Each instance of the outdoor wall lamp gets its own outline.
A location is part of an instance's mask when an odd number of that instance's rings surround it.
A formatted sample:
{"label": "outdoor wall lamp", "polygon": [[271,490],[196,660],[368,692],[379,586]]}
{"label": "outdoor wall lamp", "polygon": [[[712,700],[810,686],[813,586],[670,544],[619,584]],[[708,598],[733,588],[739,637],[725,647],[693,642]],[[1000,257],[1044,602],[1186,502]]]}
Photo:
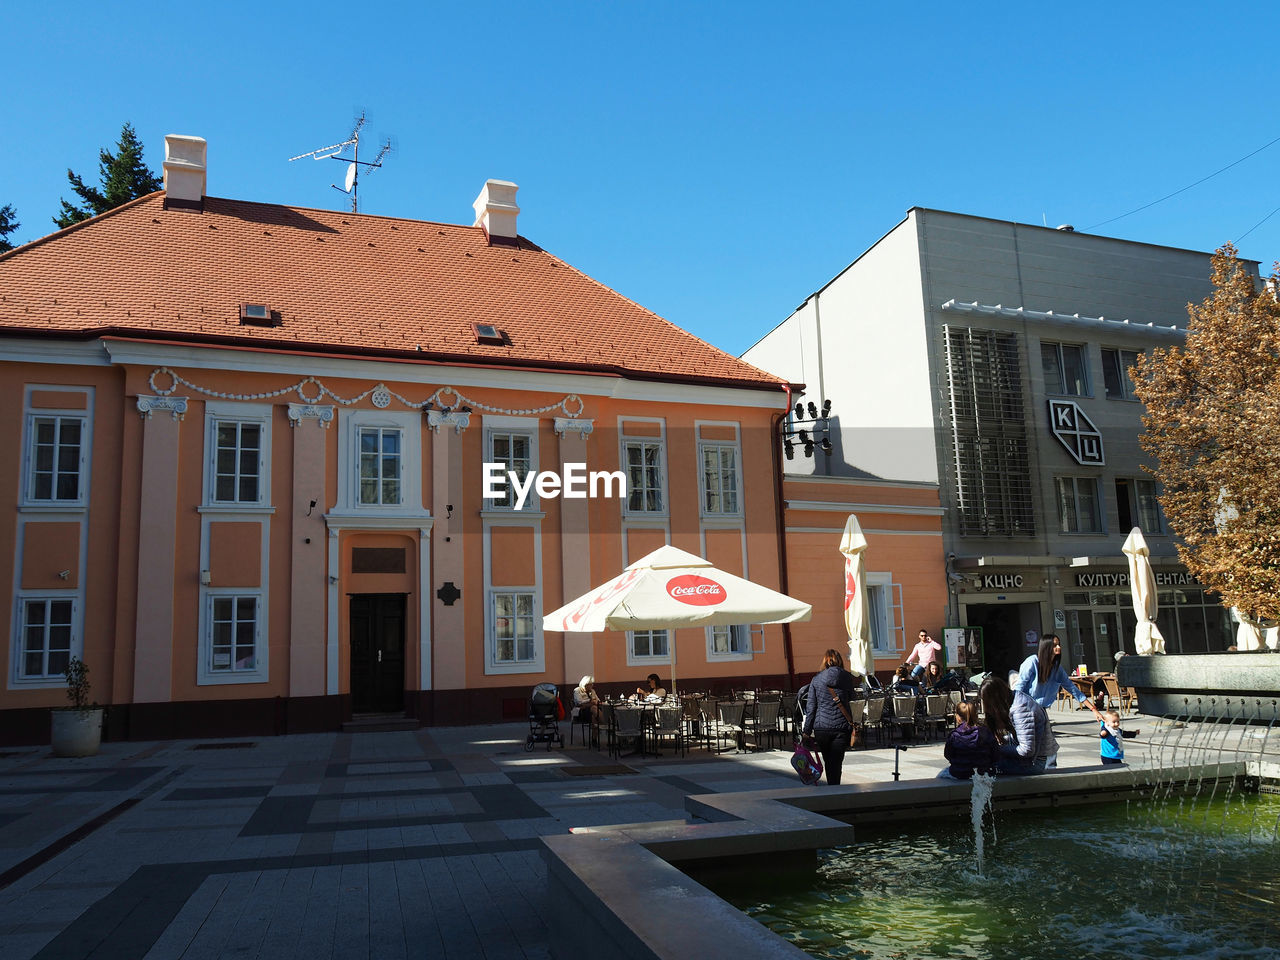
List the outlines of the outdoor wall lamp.
{"label": "outdoor wall lamp", "polygon": [[785,455],[788,460],[794,459],[796,443],[802,444],[804,457],[814,457],[815,446],[828,456],[832,454],[832,445],[830,441],[830,423],[831,399],[825,399],[820,411],[814,402],[802,403],[798,401],[786,420],[781,426],[781,433]]}

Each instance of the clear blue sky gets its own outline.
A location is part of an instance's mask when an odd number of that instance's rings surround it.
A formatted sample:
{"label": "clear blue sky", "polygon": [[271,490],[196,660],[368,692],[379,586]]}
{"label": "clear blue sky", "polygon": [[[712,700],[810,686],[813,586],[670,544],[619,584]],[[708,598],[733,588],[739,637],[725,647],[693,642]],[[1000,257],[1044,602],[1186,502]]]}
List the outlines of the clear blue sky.
{"label": "clear blue sky", "polygon": [[[209,140],[209,195],[341,209],[340,164],[285,158],[344,138],[360,108],[368,112],[368,135],[393,134],[398,150],[360,189],[363,212],[470,224],[472,202],[486,177],[518,182],[521,233],[594,277],[724,349],[738,354],[901,219],[913,204],[1024,222],[1087,228],[1186,186],[1280,136],[1275,5],[1242,1],[1217,10],[1186,2],[968,5],[959,3],[552,2],[539,3],[23,3],[0,4],[7,94],[0,103],[0,201],[17,207],[20,243],[50,231],[69,167],[96,184],[98,147],[114,143],[123,121],[134,123],[158,172],[166,133],[196,134]],[[1205,251],[1238,238],[1280,205],[1280,142],[1198,187],[1095,232]],[[1242,241],[1241,254],[1269,265],[1280,255],[1280,212]]]}

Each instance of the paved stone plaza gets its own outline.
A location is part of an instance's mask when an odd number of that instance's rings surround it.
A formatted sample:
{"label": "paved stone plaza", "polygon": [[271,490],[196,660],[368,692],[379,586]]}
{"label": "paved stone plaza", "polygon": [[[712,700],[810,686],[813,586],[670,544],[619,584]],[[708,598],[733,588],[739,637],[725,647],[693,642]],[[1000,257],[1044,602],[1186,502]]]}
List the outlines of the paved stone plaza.
{"label": "paved stone plaza", "polygon": [[[95,759],[55,759],[46,748],[14,748],[0,754],[0,958],[31,958],[284,958],[549,957],[540,837],[579,826],[684,819],[686,795],[774,788],[798,783],[783,751],[615,759],[581,746],[524,752],[527,723],[397,732],[305,735],[251,740],[107,743]],[[845,782],[889,782],[897,755],[903,780],[932,778],[942,766],[942,743],[934,740],[901,752],[875,744],[846,758]],[[1090,714],[1053,710],[1063,766],[1098,764],[1097,728]],[[1130,717],[1125,727],[1144,729],[1125,746],[1134,767],[1161,762],[1148,737],[1158,729],[1150,717]]]}

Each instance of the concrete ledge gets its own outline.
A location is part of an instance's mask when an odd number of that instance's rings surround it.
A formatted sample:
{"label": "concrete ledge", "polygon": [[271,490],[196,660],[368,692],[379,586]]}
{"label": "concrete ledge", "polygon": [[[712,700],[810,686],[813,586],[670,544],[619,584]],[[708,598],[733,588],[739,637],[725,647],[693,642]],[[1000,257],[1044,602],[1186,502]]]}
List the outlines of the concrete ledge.
{"label": "concrete ledge", "polygon": [[[971,795],[970,783],[931,779],[890,783],[808,787],[689,796],[684,808],[702,821],[597,826],[543,839],[543,854],[548,870],[552,955],[563,960],[579,960],[584,942],[605,955],[644,960],[743,960],[747,958],[803,958],[807,955],[727,903],[674,865],[741,857],[762,870],[786,857],[853,842],[855,824],[967,814]],[[1001,778],[995,785],[992,801],[997,810],[1090,804],[1180,790],[1198,790],[1204,782],[1249,776],[1268,780],[1280,777],[1280,765],[1259,759],[1153,769],[1128,767],[1064,769],[1044,775]]]}
{"label": "concrete ledge", "polygon": [[549,928],[552,935],[552,955],[559,960],[580,960],[584,949],[600,956],[630,960],[683,957],[701,960],[744,960],[748,958],[803,960],[808,955],[747,916],[633,840],[621,835],[592,834],[545,837],[543,853],[548,869]]}
{"label": "concrete ledge", "polygon": [[1118,683],[1136,689],[1143,714],[1158,716],[1214,720],[1236,720],[1265,725],[1280,722],[1280,653],[1224,653],[1171,655],[1129,656],[1122,658],[1116,666]]}

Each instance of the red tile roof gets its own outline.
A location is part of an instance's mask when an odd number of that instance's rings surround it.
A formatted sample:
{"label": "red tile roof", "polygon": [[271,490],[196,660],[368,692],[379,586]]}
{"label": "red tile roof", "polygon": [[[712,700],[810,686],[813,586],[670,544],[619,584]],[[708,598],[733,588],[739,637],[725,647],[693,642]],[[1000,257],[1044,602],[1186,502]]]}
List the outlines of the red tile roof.
{"label": "red tile roof", "polygon": [[[0,334],[87,337],[103,335],[244,344],[305,351],[412,356],[416,359],[594,371],[655,379],[693,381],[778,389],[783,381],[725,353],[613,291],[522,238],[510,245],[490,244],[481,228],[205,197],[203,213],[164,208],[164,193],[158,192],[0,256]],[[240,308],[244,303],[267,304],[282,317],[279,326],[241,325]],[[507,334],[509,344],[478,343],[472,323],[492,324]]]}

